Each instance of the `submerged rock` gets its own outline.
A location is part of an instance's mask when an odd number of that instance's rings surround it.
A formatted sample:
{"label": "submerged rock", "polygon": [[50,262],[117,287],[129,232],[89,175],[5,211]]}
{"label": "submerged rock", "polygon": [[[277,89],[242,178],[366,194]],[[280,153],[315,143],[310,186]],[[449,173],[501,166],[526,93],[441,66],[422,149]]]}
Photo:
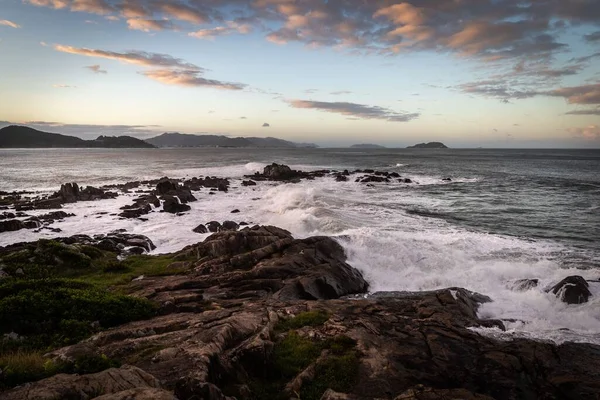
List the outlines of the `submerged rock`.
{"label": "submerged rock", "polygon": [[526,291],[533,288],[537,287],[539,283],[539,279],[521,279],[514,281],[511,285],[510,289],[517,291]]}
{"label": "submerged rock", "polygon": [[590,296],[592,295],[589,289],[589,285],[583,277],[579,276],[569,276],[561,281],[550,289],[553,294],[554,294],[564,302],[570,304],[579,304],[587,302]]}

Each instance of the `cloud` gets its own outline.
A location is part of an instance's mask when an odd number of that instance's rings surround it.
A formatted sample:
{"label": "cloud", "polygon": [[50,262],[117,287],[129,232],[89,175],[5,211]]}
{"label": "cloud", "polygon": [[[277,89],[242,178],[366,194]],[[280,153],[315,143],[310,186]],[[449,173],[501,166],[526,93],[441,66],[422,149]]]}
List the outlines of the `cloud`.
{"label": "cloud", "polygon": [[262,126],[264,128],[269,128],[270,126],[270,124],[265,122]]}
{"label": "cloud", "polygon": [[570,128],[566,130],[573,135],[573,136],[587,140],[600,140],[600,126],[596,125],[591,125],[581,128]]}
{"label": "cloud", "polygon": [[160,67],[177,68],[203,70],[193,64],[184,61],[166,54],[154,53],[139,51],[131,51],[122,53],[116,52],[84,48],[78,48],[59,44],[54,46],[57,51],[62,52],[97,58],[102,58],[120,61],[120,62],[148,67]]}
{"label": "cloud", "polygon": [[56,50],[62,52],[90,57],[114,60],[129,64],[137,65],[149,68],[149,70],[142,71],[141,74],[151,79],[168,85],[172,85],[192,87],[211,87],[229,90],[239,90],[244,89],[246,85],[238,83],[233,83],[204,78],[205,69],[175,57],[165,54],[136,51],[131,51],[122,53],[109,51],[75,47],[62,45],[55,45]]}
{"label": "cloud", "polygon": [[346,90],[342,90],[340,91],[336,91],[329,93],[332,95],[341,95],[350,94],[353,92],[351,91]]}
{"label": "cloud", "polygon": [[197,70],[184,70],[162,69],[156,69],[142,72],[143,75],[149,78],[162,83],[170,85],[186,86],[191,87],[211,87],[219,89],[234,90],[240,90],[244,89],[246,85],[236,83],[232,83],[209,79],[204,78],[201,76],[202,72]]}
{"label": "cloud", "polygon": [[92,65],[83,67],[90,70],[96,74],[107,74],[107,71],[102,69],[101,69],[100,65]]}
{"label": "cloud", "polygon": [[173,29],[174,24],[170,21],[165,19],[161,20],[149,19],[128,19],[127,22],[129,29],[134,30],[138,30],[146,32],[153,31],[159,31],[167,29]]}
{"label": "cloud", "polygon": [[69,85],[65,84],[53,84],[55,85],[51,85],[55,88],[76,88],[76,86]]}
{"label": "cloud", "polygon": [[[213,24],[218,26],[191,32],[198,38],[213,37],[237,32],[246,34],[253,28],[266,31],[266,39],[276,43],[300,42],[310,47],[327,46],[351,49],[368,53],[395,54],[406,51],[425,50],[448,52],[489,61],[518,58],[527,59],[546,59],[561,51],[567,50],[567,45],[559,41],[561,32],[559,28],[574,25],[594,25],[600,18],[600,8],[595,0],[558,1],[554,0],[467,0],[455,1],[433,0],[371,0],[367,1],[325,0],[257,0],[251,1],[231,0],[23,0],[31,4],[124,19],[131,26],[138,28],[144,26],[144,30],[165,29],[177,29],[180,24],[202,25]],[[600,34],[594,32],[586,35],[586,40],[595,42]],[[245,28],[239,29],[223,22],[228,19]]]}
{"label": "cloud", "polygon": [[386,108],[375,106],[371,106],[347,102],[329,102],[300,100],[291,100],[288,102],[293,108],[312,109],[316,109],[322,111],[339,114],[352,117],[364,119],[377,119],[398,122],[407,122],[419,117],[419,113],[396,112]]}
{"label": "cloud", "polygon": [[243,116],[239,118],[242,120],[246,120],[248,118],[244,116]]}
{"label": "cloud", "polygon": [[245,34],[252,32],[252,27],[247,24],[239,24],[234,21],[228,21],[226,26],[219,26],[212,28],[208,29],[204,29],[193,32],[188,33],[188,37],[189,36],[201,39],[213,39],[218,36],[223,36],[232,34],[236,33]]}
{"label": "cloud", "polygon": [[591,33],[584,36],[584,39],[588,42],[599,42],[600,40],[600,31],[596,31],[596,32]]}
{"label": "cloud", "polygon": [[11,21],[7,20],[0,20],[0,25],[6,26],[17,29],[17,28],[21,28],[21,26]]}
{"label": "cloud", "polygon": [[585,105],[600,104],[600,82],[595,84],[593,84],[570,87],[566,87],[550,91],[546,93],[548,96],[563,97],[570,104],[580,104]]}
{"label": "cloud", "polygon": [[573,110],[566,113],[566,115],[593,115],[600,116],[600,107],[599,107],[595,109],[587,109]]}
{"label": "cloud", "polygon": [[44,47],[47,47],[48,45],[46,42],[42,41],[40,41],[40,45]]}

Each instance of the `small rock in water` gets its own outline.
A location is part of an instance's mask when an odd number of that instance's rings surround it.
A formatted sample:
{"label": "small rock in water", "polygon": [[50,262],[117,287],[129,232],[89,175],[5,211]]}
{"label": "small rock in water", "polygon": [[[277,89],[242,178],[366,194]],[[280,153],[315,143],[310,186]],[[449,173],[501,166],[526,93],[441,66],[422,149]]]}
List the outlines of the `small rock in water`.
{"label": "small rock in water", "polygon": [[539,283],[539,279],[521,279],[516,281],[511,285],[511,289],[517,291],[526,291],[533,288],[537,287]]}
{"label": "small rock in water", "polygon": [[239,226],[236,222],[232,221],[224,221],[222,225],[222,230],[225,231],[234,231],[238,230]]}
{"label": "small rock in water", "polygon": [[192,230],[196,233],[203,234],[208,233],[208,229],[202,224],[201,224]]}
{"label": "small rock in water", "polygon": [[239,209],[235,209],[231,211],[232,214],[239,213],[240,213],[240,210]]}
{"label": "small rock in water", "polygon": [[589,285],[587,281],[582,276],[569,276],[561,281],[549,290],[564,302],[570,304],[581,304],[587,302],[592,294],[588,289]]}

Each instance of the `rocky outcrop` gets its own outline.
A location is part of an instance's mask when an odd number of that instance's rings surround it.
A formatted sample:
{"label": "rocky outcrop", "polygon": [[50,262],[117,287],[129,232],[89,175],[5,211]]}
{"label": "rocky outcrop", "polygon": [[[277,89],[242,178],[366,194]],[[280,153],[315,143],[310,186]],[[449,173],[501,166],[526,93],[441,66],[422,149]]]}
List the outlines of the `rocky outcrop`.
{"label": "rocky outcrop", "polygon": [[161,199],[169,202],[171,204],[167,205],[172,209],[177,207],[172,207],[172,198],[177,197],[180,203],[185,204],[189,202],[193,202],[197,200],[192,194],[190,188],[185,186],[179,185],[178,181],[171,180],[167,178],[162,178],[157,184],[156,189],[156,193],[161,196]]}
{"label": "rocky outcrop", "polygon": [[475,400],[596,399],[600,394],[600,346],[576,343],[554,344],[519,338],[503,341],[484,336],[468,328],[480,326],[504,328],[501,321],[478,320],[477,311],[480,303],[492,301],[488,297],[459,288],[422,292],[386,292],[367,295],[368,285],[360,272],[347,264],[343,248],[333,239],[326,237],[295,239],[285,230],[268,226],[256,226],[240,230],[215,233],[202,242],[171,255],[173,275],[138,278],[122,289],[129,294],[151,300],[159,309],[159,315],[147,320],[128,323],[99,333],[85,341],[53,351],[47,355],[56,362],[73,360],[84,355],[104,355],[112,360],[136,367],[148,375],[141,379],[127,379],[128,385],[109,386],[109,391],[90,395],[87,388],[95,387],[96,375],[61,375],[3,393],[9,399],[41,399],[61,382],[61,387],[79,389],[71,398],[130,399],[163,398],[223,400],[228,399],[405,399],[434,400],[461,399]]}
{"label": "rocky outcrop", "polygon": [[294,182],[298,182],[302,179],[313,179],[317,177],[323,177],[332,172],[328,170],[306,172],[297,170],[292,170],[288,165],[273,163],[264,168],[262,173],[257,172],[253,175],[247,175],[246,178],[250,178],[255,181],[275,181]]}
{"label": "rocky outcrop", "polygon": [[185,185],[193,190],[197,191],[203,188],[212,188],[222,191],[227,192],[230,185],[229,180],[225,178],[211,177],[197,178],[195,177],[191,179],[184,182]]}
{"label": "rocky outcrop", "polygon": [[161,196],[164,200],[163,205],[163,210],[166,212],[175,214],[185,212],[191,210],[190,206],[181,202],[179,198],[174,196]]}
{"label": "rocky outcrop", "polygon": [[592,295],[589,289],[589,285],[583,277],[579,276],[569,276],[558,283],[549,290],[563,301],[569,304],[579,304],[587,302],[590,296]]}
{"label": "rocky outcrop", "polygon": [[[64,399],[77,400],[100,399],[132,399],[132,397],[122,397],[126,393],[138,395],[142,393],[159,393],[160,383],[156,378],[141,369],[127,365],[120,368],[109,369],[95,374],[83,375],[74,375],[60,374],[16,389],[2,395],[2,400],[47,400]],[[133,399],[142,399],[142,397],[133,397]],[[150,391],[147,389],[155,389]]]}
{"label": "rocky outcrop", "polygon": [[101,189],[90,186],[81,189],[77,183],[68,183],[62,185],[59,191],[54,194],[51,198],[58,198],[64,203],[73,203],[79,201],[90,201],[102,199],[108,199],[117,197],[117,194],[112,192],[107,192]]}
{"label": "rocky outcrop", "polygon": [[156,208],[160,207],[160,200],[154,195],[144,195],[140,197],[135,199],[133,204],[121,207],[122,212],[119,215],[120,217],[125,218],[138,218],[149,213],[153,210],[153,206]]}

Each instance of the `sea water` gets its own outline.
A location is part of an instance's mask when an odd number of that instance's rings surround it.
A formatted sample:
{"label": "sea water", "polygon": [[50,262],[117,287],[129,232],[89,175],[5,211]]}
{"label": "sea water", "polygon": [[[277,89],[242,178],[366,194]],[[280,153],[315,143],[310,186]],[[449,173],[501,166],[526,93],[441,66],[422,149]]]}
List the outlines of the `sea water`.
{"label": "sea water", "polygon": [[[63,210],[77,215],[54,224],[62,233],[23,231],[0,233],[0,246],[45,237],[106,233],[119,229],[148,236],[157,246],[156,254],[177,251],[208,236],[194,233],[192,229],[202,222],[231,220],[253,224],[270,224],[286,229],[299,238],[315,235],[331,235],[344,246],[350,264],[362,271],[373,291],[429,290],[456,286],[486,294],[494,300],[480,307],[479,317],[503,319],[508,331],[477,329],[481,333],[507,340],[519,336],[562,342],[568,340],[600,344],[600,284],[592,281],[600,279],[600,150],[556,150],[292,149],[150,149],[128,150],[79,149],[0,150],[0,191],[30,190],[40,194],[56,191],[65,181],[94,186],[163,177],[182,178],[214,176],[231,178],[230,192],[210,195],[208,188],[194,193],[198,201],[189,204],[193,209],[182,217],[157,211],[144,216],[148,221],[121,219],[114,214],[138,196],[134,193],[124,194],[116,199],[66,204]],[[258,182],[257,186],[241,187],[243,176],[260,170],[270,162],[284,163],[301,170],[370,168],[398,173],[414,183],[366,184],[354,182],[354,176],[347,182],[336,182],[331,176],[293,184]],[[583,305],[567,305],[544,290],[569,275],[580,275],[591,281],[592,298]],[[514,281],[526,278],[540,279],[538,287],[520,292],[513,289]],[[29,213],[35,215],[47,212],[40,210]]]}

